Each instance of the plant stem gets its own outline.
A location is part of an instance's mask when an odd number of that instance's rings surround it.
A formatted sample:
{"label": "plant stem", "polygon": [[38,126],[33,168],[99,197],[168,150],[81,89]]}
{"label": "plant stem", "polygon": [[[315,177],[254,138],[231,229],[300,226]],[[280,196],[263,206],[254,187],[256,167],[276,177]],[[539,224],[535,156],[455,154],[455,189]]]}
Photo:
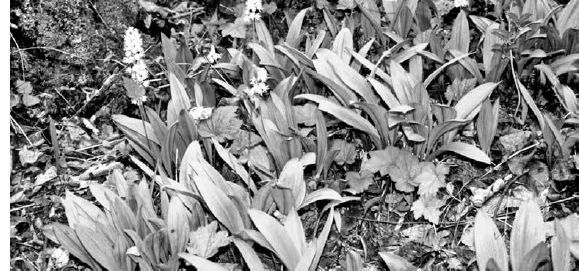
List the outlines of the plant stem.
{"label": "plant stem", "polygon": [[143,127],[147,143],[147,147],[149,148],[149,151],[152,151],[148,134],[145,123],[145,119],[146,117],[142,100],[140,100],[138,101],[138,105],[139,107],[141,116],[141,120]]}

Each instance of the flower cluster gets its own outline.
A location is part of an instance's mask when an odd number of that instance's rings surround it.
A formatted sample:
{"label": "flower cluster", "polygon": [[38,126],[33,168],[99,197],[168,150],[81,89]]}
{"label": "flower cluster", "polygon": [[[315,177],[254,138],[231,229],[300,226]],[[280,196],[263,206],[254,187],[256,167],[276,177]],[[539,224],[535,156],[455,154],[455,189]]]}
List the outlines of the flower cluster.
{"label": "flower cluster", "polygon": [[251,88],[246,89],[246,93],[250,96],[255,96],[260,95],[260,96],[267,92],[269,89],[269,87],[266,82],[268,77],[266,68],[257,68],[256,72],[256,76],[251,78],[250,80]]}
{"label": "flower cluster", "polygon": [[246,22],[252,22],[252,21],[261,19],[261,15],[260,13],[263,9],[262,1],[260,0],[247,0],[246,5],[245,3],[245,8],[243,17]]}
{"label": "flower cluster", "polygon": [[137,105],[141,104],[147,101],[147,96],[143,95],[143,96],[137,98],[133,98],[131,99],[131,103]]}
{"label": "flower cluster", "polygon": [[123,60],[124,63],[128,64],[126,71],[130,75],[132,79],[146,86],[147,86],[148,82],[144,81],[147,79],[148,75],[147,67],[143,59],[144,53],[142,46],[142,40],[139,31],[133,27],[129,27],[126,31],[124,38],[124,48],[125,56]]}
{"label": "flower cluster", "polygon": [[214,45],[211,45],[211,47],[210,51],[207,56],[207,59],[210,64],[214,64],[215,63],[220,59],[221,59],[221,54],[217,53]]}
{"label": "flower cluster", "polygon": [[209,107],[205,107],[199,106],[201,107],[196,107],[192,108],[189,112],[192,118],[197,121],[202,120],[208,119],[212,115],[212,111],[213,109]]}
{"label": "flower cluster", "polygon": [[455,0],[454,2],[454,6],[458,8],[463,7],[467,7],[469,5],[469,1],[467,0]]}

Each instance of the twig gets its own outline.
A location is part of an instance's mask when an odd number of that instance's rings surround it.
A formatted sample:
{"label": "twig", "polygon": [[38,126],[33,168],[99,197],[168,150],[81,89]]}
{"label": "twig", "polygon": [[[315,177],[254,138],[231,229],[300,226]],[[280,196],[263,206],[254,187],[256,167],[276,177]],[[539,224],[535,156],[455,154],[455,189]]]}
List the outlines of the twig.
{"label": "twig", "polygon": [[512,154],[506,159],[502,161],[494,167],[486,172],[484,174],[477,178],[473,179],[471,179],[467,182],[459,189],[458,193],[459,193],[469,184],[473,181],[476,180],[480,180],[488,175],[493,172],[497,170],[505,163],[511,159],[528,150],[536,147],[540,145],[542,143],[538,142],[537,142],[532,145],[531,145],[519,150]]}
{"label": "twig", "polygon": [[92,1],[89,1],[89,3],[91,7],[95,13],[105,26],[107,28],[112,32],[116,34],[116,32],[113,28],[109,26],[102,16],[101,16],[96,7]]}
{"label": "twig", "polygon": [[10,209],[10,213],[21,210],[22,209],[24,209],[35,205],[37,203],[32,203],[30,204],[21,206],[13,208],[14,209]]}
{"label": "twig", "polygon": [[10,115],[10,119],[13,125],[17,127],[24,136],[28,142],[30,146],[33,146],[33,144],[28,137],[21,127],[12,116],[13,115]]}
{"label": "twig", "polygon": [[89,59],[89,58],[81,56],[76,55],[62,50],[50,47],[27,47],[29,48],[25,48],[14,50],[16,51],[11,51],[11,55],[13,53],[19,53],[23,51],[38,49],[45,50],[54,51],[74,57],[84,59]]}
{"label": "twig", "polygon": [[[105,144],[101,143],[99,144],[97,144],[85,147],[75,150],[75,151],[79,152],[103,146]],[[120,138],[122,139],[116,139],[108,142],[108,144],[113,144],[117,142],[120,142],[124,140],[124,138]]]}
{"label": "twig", "polygon": [[78,115],[90,102],[93,98],[99,95],[100,93],[111,85],[113,80],[118,74],[119,73],[114,73],[106,78],[101,87],[85,102],[83,106],[76,111],[73,115],[74,116]]}
{"label": "twig", "polygon": [[[21,63],[22,76],[22,80],[24,81],[26,80],[25,75],[25,69],[24,58],[23,53],[19,51]],[[11,32],[10,33],[11,39],[12,39],[18,51],[20,48],[17,42],[13,36]]]}
{"label": "twig", "polygon": [[571,196],[567,198],[563,199],[548,203],[546,206],[546,207],[561,203],[573,200],[574,199],[575,199],[579,198],[579,195],[574,195],[572,196]]}

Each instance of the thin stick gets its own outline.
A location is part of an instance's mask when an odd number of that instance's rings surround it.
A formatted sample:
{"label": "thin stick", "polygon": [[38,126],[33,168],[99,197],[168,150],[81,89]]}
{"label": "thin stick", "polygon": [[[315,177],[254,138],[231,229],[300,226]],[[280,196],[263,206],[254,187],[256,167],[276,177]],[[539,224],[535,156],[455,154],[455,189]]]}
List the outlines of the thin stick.
{"label": "thin stick", "polygon": [[76,55],[62,50],[50,47],[30,47],[26,48],[18,49],[14,51],[9,52],[12,54],[13,53],[19,53],[23,51],[38,49],[43,50],[55,51],[63,54],[70,55],[68,56],[84,59],[89,59],[89,58],[81,56]]}
{"label": "thin stick", "polygon": [[10,119],[14,126],[16,126],[24,136],[28,142],[30,146],[33,146],[33,144],[28,137],[21,127],[12,116],[13,115],[10,115]]}
{"label": "thin stick", "polygon": [[[25,70],[24,57],[22,52],[19,52],[20,56],[21,64],[22,76],[22,80],[24,81],[26,80],[25,75]],[[12,39],[18,51],[20,48],[18,44],[13,36],[11,32],[10,33],[11,39]]]}
{"label": "thin stick", "polygon": [[538,142],[534,143],[536,144],[531,145],[519,150],[511,155],[506,159],[498,164],[494,167],[479,177],[474,179],[471,179],[460,188],[458,192],[459,193],[469,184],[473,181],[476,180],[480,180],[488,175],[493,172],[497,170],[505,163],[509,161],[511,159],[528,150],[536,147],[542,143]]}

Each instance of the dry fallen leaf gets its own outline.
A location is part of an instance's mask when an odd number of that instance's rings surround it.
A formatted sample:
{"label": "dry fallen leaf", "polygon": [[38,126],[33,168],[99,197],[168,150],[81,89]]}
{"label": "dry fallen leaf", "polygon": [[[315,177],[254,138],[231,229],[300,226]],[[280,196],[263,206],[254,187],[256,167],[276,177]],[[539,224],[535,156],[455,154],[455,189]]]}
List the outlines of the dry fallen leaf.
{"label": "dry fallen leaf", "polygon": [[51,166],[50,168],[46,170],[43,174],[41,174],[36,177],[35,186],[40,186],[49,181],[57,177],[57,169],[55,166]]}
{"label": "dry fallen leaf", "polygon": [[524,131],[516,130],[515,132],[505,135],[504,135],[499,138],[499,142],[501,143],[505,150],[505,155],[513,153],[523,148],[529,141],[531,135],[531,131]]}
{"label": "dry fallen leaf", "polygon": [[36,162],[42,153],[38,151],[34,150],[28,150],[27,146],[25,146],[20,150],[19,155],[20,161],[22,165],[33,164]]}

